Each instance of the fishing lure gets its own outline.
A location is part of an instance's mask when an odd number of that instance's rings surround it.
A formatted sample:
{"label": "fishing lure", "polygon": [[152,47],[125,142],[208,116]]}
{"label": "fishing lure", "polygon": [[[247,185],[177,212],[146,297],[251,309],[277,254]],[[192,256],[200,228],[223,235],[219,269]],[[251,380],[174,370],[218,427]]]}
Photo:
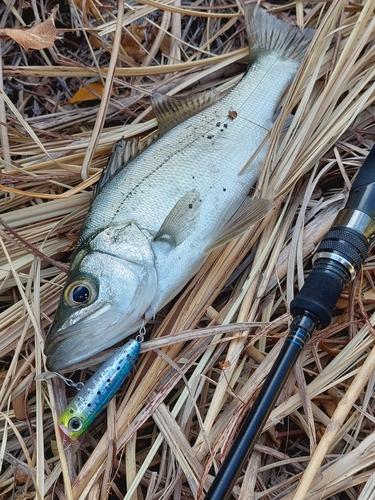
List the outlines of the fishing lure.
{"label": "fishing lure", "polygon": [[61,430],[73,440],[81,436],[96,418],[105,408],[135,364],[140,351],[142,338],[140,334],[136,339],[131,340],[115,352],[94,374],[83,386],[61,415],[58,421]]}

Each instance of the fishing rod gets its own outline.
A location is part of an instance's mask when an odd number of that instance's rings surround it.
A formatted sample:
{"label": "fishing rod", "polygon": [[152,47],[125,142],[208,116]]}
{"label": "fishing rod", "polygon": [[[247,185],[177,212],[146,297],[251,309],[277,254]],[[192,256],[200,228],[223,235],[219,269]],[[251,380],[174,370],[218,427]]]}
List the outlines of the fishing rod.
{"label": "fishing rod", "polygon": [[330,324],[334,308],[344,288],[358,273],[375,239],[375,147],[374,145],[357,175],[350,191],[346,205],[339,213],[333,226],[321,241],[314,258],[312,270],[300,291],[290,305],[292,320],[289,334],[250,411],[246,417],[220,469],[206,495],[204,500],[226,500],[230,495],[238,477],[241,472],[258,439],[282,389],[301,351],[316,329],[323,329]]}

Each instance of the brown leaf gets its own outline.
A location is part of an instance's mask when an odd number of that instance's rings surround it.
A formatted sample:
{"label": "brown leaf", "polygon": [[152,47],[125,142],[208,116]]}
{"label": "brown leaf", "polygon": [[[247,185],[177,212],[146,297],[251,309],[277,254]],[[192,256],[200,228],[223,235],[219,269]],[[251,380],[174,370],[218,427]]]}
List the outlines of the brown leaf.
{"label": "brown leaf", "polygon": [[49,17],[46,21],[36,24],[29,29],[20,29],[8,28],[0,29],[0,37],[9,37],[21,45],[25,50],[34,49],[40,50],[41,49],[53,46],[57,35],[57,30],[55,26],[55,19],[58,6],[57,4],[52,11]]}
{"label": "brown leaf", "polygon": [[22,471],[18,469],[16,469],[16,477],[15,475],[16,483],[19,484],[24,484],[28,481],[29,477],[29,475],[25,472]]}
{"label": "brown leaf", "polygon": [[226,370],[225,369],[230,367],[231,365],[230,361],[228,360],[224,361],[226,362],[219,362],[219,365],[222,370]]}
{"label": "brown leaf", "polygon": [[321,403],[325,410],[328,416],[331,417],[334,413],[337,407],[337,405],[332,401],[322,399]]}
{"label": "brown leaf", "polygon": [[12,406],[14,411],[15,417],[19,420],[25,420],[27,415],[26,400],[26,394],[24,390],[22,393],[15,397],[12,401]]}
{"label": "brown leaf", "polygon": [[164,55],[169,56],[170,54],[171,44],[171,40],[170,36],[164,36],[160,45],[160,50]]}
{"label": "brown leaf", "polygon": [[101,1],[97,0],[69,0],[69,3],[74,4],[80,10],[86,14],[91,14],[93,17],[98,18],[100,17],[100,8],[109,9],[113,9],[117,7],[117,3],[113,0],[105,0]]}
{"label": "brown leaf", "polygon": [[92,47],[95,48],[105,48],[105,46],[103,42],[98,35],[94,34],[90,34],[89,37],[89,41]]}
{"label": "brown leaf", "polygon": [[98,14],[98,9],[94,2],[91,0],[70,0],[70,4],[75,4],[78,9],[87,14],[91,14],[95,17],[96,14]]}
{"label": "brown leaf", "polygon": [[[164,35],[161,41],[160,46],[160,51],[161,51],[163,55],[169,56],[170,55],[171,45],[171,38],[165,32]],[[151,32],[149,39],[147,41],[147,48],[152,46],[159,32],[159,27],[157,26],[153,26]]]}
{"label": "brown leaf", "polygon": [[142,42],[146,39],[146,26],[141,26],[136,22],[128,26],[127,30],[124,34],[121,39],[121,44],[125,50],[128,56],[132,57],[136,62],[141,62],[146,55],[146,49],[142,46]]}

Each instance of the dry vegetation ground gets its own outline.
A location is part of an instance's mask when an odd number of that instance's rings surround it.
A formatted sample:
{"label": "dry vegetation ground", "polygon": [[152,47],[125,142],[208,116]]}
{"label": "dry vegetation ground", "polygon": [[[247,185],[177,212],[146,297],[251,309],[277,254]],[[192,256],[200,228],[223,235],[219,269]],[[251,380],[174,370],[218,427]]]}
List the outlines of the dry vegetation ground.
{"label": "dry vegetation ground", "polygon": [[[263,196],[275,200],[275,210],[258,226],[213,254],[179,298],[160,313],[149,327],[150,339],[146,343],[135,373],[79,443],[62,442],[56,427],[57,417],[74,392],[54,380],[35,380],[44,371],[43,340],[55,311],[70,255],[89,204],[91,185],[96,182],[115,140],[154,133],[156,125],[148,101],[151,92],[191,94],[216,86],[220,92],[232,87],[246,67],[247,45],[240,1],[236,0],[128,0],[121,20],[115,0],[3,0],[0,5],[0,28],[21,28],[46,19],[57,2],[56,25],[59,35],[52,47],[26,51],[9,36],[1,39],[0,110],[0,205],[2,225],[0,231],[0,431],[0,498],[92,499],[99,498],[142,499],[197,498],[208,484],[226,452],[246,410],[263,381],[289,325],[288,305],[310,268],[312,252],[345,202],[351,181],[374,142],[375,60],[375,0],[260,3],[286,21],[317,29],[316,36],[271,135],[269,154],[256,190]],[[366,358],[373,355],[375,314],[374,257],[370,255],[361,273],[341,297],[331,326],[314,335],[285,387],[246,470],[241,474],[233,496],[243,499],[373,499],[375,487],[374,374],[361,369]],[[280,139],[283,121],[291,112],[295,116],[287,133]],[[86,368],[67,375],[85,381],[91,371]],[[350,404],[337,407],[350,390]],[[330,433],[324,433],[334,414]],[[302,495],[297,485],[309,491]],[[91,96],[87,88],[95,82]]]}

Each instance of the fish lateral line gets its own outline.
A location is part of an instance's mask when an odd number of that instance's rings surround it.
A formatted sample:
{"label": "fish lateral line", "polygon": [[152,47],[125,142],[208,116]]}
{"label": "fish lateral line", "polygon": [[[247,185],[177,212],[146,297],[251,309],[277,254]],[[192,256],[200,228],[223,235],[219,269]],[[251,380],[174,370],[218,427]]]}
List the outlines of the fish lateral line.
{"label": "fish lateral line", "polygon": [[[254,121],[242,115],[238,112],[236,112],[236,118],[242,119],[243,120],[263,130],[269,134],[271,130],[272,127],[270,128],[265,127]],[[256,156],[258,150],[256,150],[254,154],[252,156],[250,160],[251,163],[252,159]]]}

